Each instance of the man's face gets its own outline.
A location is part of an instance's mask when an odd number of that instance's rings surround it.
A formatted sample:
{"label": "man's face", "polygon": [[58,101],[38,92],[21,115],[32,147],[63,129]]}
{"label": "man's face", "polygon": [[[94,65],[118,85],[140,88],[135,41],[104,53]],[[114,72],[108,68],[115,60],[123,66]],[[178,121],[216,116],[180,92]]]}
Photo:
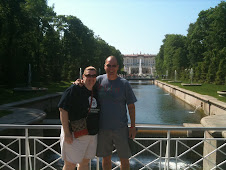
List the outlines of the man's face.
{"label": "man's face", "polygon": [[117,76],[117,73],[119,66],[117,63],[117,60],[114,58],[108,58],[105,63],[104,69],[105,69],[107,75],[110,76]]}
{"label": "man's face", "polygon": [[96,82],[96,71],[94,70],[86,70],[84,74],[83,75],[83,80],[84,84],[90,86],[94,86],[94,85]]}

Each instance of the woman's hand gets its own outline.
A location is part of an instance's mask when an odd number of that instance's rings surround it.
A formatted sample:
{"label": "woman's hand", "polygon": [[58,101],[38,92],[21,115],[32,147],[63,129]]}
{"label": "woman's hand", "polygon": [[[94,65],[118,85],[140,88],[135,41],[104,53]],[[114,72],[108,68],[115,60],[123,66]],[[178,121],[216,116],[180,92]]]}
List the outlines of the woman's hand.
{"label": "woman's hand", "polygon": [[69,144],[72,144],[73,140],[73,138],[72,133],[68,133],[70,134],[65,134],[64,139],[65,142]]}

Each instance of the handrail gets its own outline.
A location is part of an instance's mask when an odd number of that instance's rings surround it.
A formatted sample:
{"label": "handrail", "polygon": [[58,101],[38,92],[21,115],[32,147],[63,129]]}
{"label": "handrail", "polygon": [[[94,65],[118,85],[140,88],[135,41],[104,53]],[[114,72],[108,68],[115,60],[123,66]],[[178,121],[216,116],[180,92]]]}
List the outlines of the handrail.
{"label": "handrail", "polygon": [[16,129],[14,128],[19,129],[27,129],[25,128],[34,129],[61,129],[61,125],[24,125],[8,124],[0,124],[0,128],[1,128]]}
{"label": "handrail", "polygon": [[[219,130],[225,130],[226,132],[226,127],[190,127],[168,126],[166,125],[156,126],[145,124],[147,125],[138,124],[136,126],[138,130],[165,130],[169,131],[174,130],[184,131],[185,130],[202,131]],[[23,125],[5,124],[0,124],[0,128],[17,129],[27,129],[25,128],[34,129],[61,129],[61,125]]]}

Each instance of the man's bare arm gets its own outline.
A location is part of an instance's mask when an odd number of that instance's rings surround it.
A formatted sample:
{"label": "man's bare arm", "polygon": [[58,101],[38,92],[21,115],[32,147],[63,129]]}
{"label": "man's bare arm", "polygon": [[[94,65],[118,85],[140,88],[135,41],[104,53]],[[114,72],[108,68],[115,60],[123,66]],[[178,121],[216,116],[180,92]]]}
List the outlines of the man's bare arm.
{"label": "man's bare arm", "polygon": [[82,79],[78,79],[74,82],[71,83],[81,86],[85,85],[84,84],[84,83]]}
{"label": "man's bare arm", "polygon": [[135,105],[133,104],[129,104],[128,107],[129,114],[131,122],[131,127],[129,131],[129,137],[133,139],[135,138],[136,134],[135,119]]}

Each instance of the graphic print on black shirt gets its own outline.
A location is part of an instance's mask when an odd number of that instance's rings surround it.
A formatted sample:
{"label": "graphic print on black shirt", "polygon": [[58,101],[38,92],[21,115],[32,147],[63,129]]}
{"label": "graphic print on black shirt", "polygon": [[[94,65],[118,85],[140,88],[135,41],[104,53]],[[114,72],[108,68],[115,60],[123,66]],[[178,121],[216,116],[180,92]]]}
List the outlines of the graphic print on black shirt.
{"label": "graphic print on black shirt", "polygon": [[[87,117],[87,114],[89,109],[91,98],[91,94],[92,92],[90,91],[84,86],[81,87],[77,85],[73,85],[66,89],[65,91],[61,98],[60,103],[59,101],[58,107],[63,109],[67,111],[69,115],[69,120],[73,121],[74,120],[78,120],[82,118]],[[99,115],[100,107],[98,100],[97,90],[95,88],[93,91],[93,97],[92,106],[90,110],[90,113],[98,113]]]}

